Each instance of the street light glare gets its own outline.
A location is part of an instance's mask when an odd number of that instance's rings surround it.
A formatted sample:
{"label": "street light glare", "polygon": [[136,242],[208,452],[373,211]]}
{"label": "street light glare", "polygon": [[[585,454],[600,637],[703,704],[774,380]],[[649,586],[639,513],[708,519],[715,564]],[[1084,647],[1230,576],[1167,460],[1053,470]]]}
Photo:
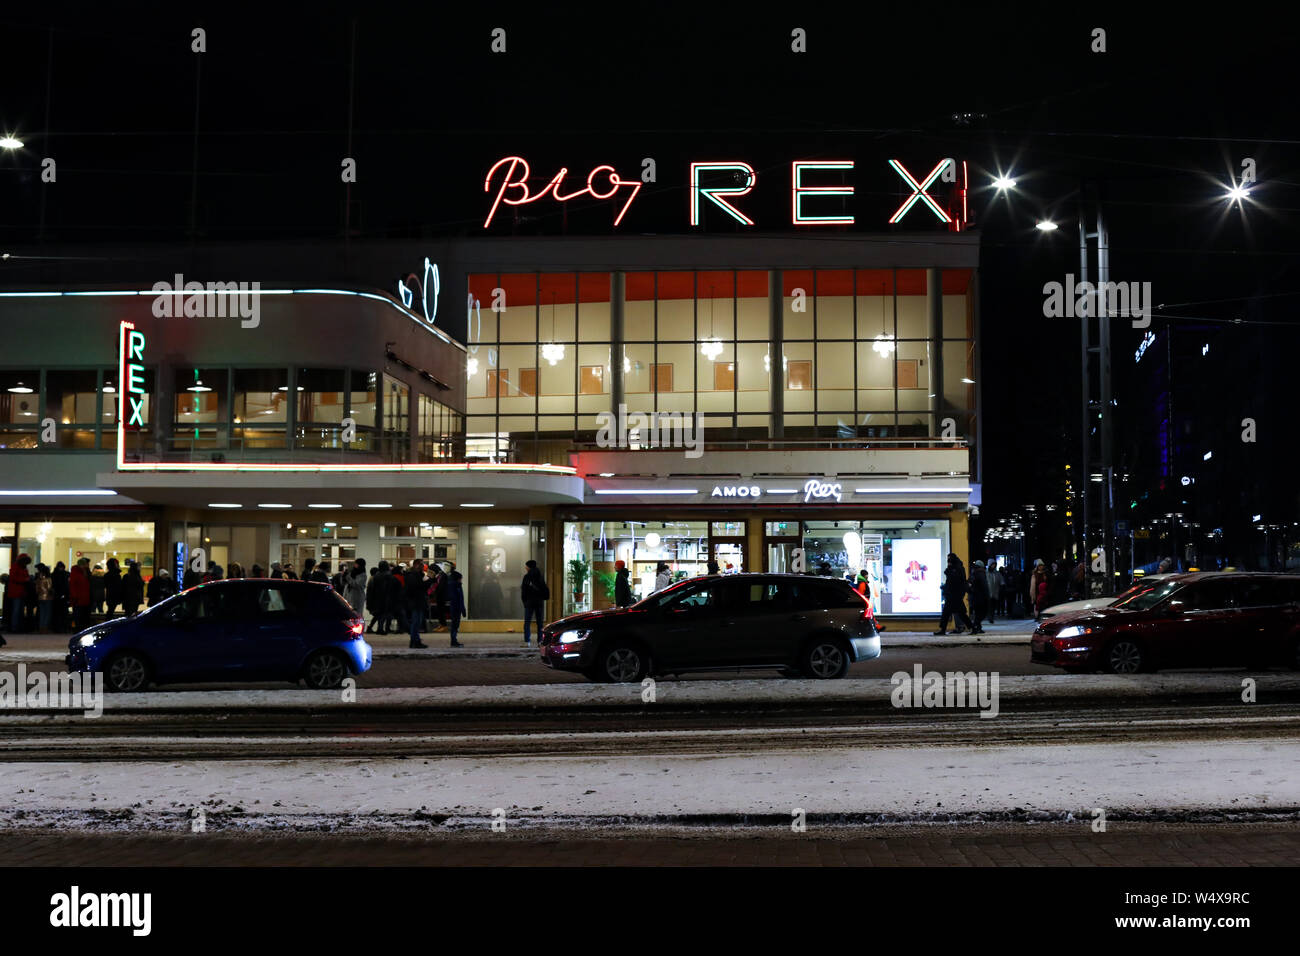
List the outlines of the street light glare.
{"label": "street light glare", "polygon": [[0,148],[11,149],[20,149],[25,145],[22,141],[11,135],[6,135],[0,139]]}
{"label": "street light glare", "polygon": [[1017,185],[1015,180],[1006,176],[1000,175],[993,182],[994,187],[999,190],[1005,190],[1013,188]]}
{"label": "street light glare", "polygon": [[1036,225],[1037,229],[1044,232],[1049,232],[1057,230],[1058,228],[1057,224],[1050,220],[1041,220]]}
{"label": "street light glare", "polygon": [[1249,197],[1249,191],[1241,186],[1233,186],[1227,193],[1225,198],[1231,201],[1239,203]]}

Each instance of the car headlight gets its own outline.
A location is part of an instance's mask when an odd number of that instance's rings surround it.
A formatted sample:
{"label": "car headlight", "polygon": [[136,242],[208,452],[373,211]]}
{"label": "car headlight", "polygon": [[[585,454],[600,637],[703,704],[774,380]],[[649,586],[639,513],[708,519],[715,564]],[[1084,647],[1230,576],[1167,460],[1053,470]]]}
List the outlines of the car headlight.
{"label": "car headlight", "polygon": [[80,638],[79,641],[80,646],[87,647],[94,645],[99,640],[102,635],[100,632],[92,632]]}
{"label": "car headlight", "polygon": [[568,630],[561,633],[557,639],[557,643],[565,644],[579,642],[585,640],[591,632],[588,628],[583,630]]}
{"label": "car headlight", "polygon": [[1065,627],[1055,635],[1058,638],[1071,638],[1084,636],[1093,632],[1097,629],[1091,627],[1076,625]]}

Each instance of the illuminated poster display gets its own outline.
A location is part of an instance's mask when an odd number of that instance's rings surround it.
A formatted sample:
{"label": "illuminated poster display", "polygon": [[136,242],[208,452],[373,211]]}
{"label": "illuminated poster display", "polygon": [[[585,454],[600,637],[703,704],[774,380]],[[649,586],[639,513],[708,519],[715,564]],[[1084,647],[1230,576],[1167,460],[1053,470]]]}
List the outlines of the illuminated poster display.
{"label": "illuminated poster display", "polygon": [[938,613],[941,609],[941,589],[944,566],[942,559],[942,540],[937,538],[895,539],[892,543],[892,582],[893,612],[898,613]]}

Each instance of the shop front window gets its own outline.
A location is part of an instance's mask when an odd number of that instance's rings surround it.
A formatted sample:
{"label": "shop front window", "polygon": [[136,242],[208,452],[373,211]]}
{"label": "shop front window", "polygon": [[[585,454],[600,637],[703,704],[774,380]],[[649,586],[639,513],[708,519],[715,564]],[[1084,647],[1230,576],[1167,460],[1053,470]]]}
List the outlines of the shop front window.
{"label": "shop front window", "polygon": [[154,563],[154,522],[146,520],[99,520],[87,519],[56,521],[22,521],[17,530],[17,553],[25,552],[31,555],[34,565],[41,562],[54,570],[60,561],[68,571],[83,557],[90,558],[92,566],[104,566],[108,558],[116,558],[125,572],[127,561],[140,562],[142,576],[147,580],[152,576]]}
{"label": "shop front window", "polygon": [[940,591],[950,543],[950,521],[902,518],[864,521],[804,521],[799,537],[789,533],[799,526],[794,522],[767,522],[768,569],[772,571],[794,571],[793,549],[802,547],[805,573],[853,580],[864,570],[870,582],[874,609],[877,613],[927,615],[939,613],[942,604]]}
{"label": "shop front window", "polygon": [[[479,619],[516,619],[522,616],[520,589],[528,560],[536,560],[541,571],[545,574],[544,554],[531,554],[531,541],[527,525],[471,525],[470,530],[470,544],[465,585],[467,614]],[[551,617],[558,616],[547,610]]]}
{"label": "shop front window", "polygon": [[707,574],[710,557],[718,562],[721,573],[735,573],[746,570],[745,522],[600,520],[564,523],[564,588],[562,614],[614,607],[615,561],[622,560],[629,571],[629,582],[635,601],[648,596],[655,590],[656,570],[660,563],[667,564],[673,582]]}

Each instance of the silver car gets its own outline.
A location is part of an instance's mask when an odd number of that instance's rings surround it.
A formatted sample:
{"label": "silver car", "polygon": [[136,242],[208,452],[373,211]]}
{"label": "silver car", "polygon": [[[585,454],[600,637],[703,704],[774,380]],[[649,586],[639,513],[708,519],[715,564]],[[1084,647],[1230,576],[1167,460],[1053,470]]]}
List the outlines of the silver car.
{"label": "silver car", "polygon": [[1041,615],[1043,619],[1071,613],[1109,606],[1127,597],[1141,589],[1145,589],[1149,583],[1170,576],[1167,574],[1149,574],[1141,577],[1127,590],[1116,596],[1102,596],[1058,604],[1043,610]]}

